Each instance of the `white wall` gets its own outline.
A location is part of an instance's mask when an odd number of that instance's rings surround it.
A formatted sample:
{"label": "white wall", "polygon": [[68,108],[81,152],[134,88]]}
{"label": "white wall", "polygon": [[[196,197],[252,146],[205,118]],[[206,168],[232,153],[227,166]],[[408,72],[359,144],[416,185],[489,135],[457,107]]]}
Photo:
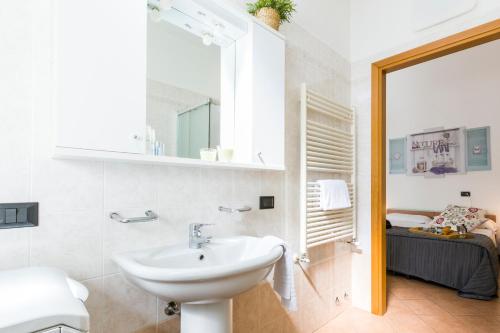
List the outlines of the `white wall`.
{"label": "white wall", "polygon": [[[427,11],[429,17],[439,12],[439,17],[450,17],[450,20],[424,30],[416,30],[413,22],[415,14],[414,3],[421,0],[351,0],[351,61],[356,62],[364,60],[368,57],[404,46],[411,48],[414,42],[423,42],[431,40],[438,36],[444,36],[450,31],[457,31],[464,30],[469,26],[490,21],[500,16],[500,3],[496,0],[477,0],[477,4],[471,11],[451,19],[456,13],[456,6],[449,6],[448,16],[440,5],[440,1],[424,1],[428,4]],[[465,0],[457,0],[458,4]]]}
{"label": "white wall", "polygon": [[[351,47],[350,32],[351,28],[350,1],[346,0],[322,0],[318,1],[304,0],[295,0],[298,10],[294,13],[291,21],[299,26],[313,37],[327,46],[337,54],[346,60],[350,60]],[[245,4],[251,2],[247,0],[232,0],[234,3]],[[282,30],[286,30],[287,23],[285,23]]]}
{"label": "white wall", "polygon": [[[497,145],[500,141],[500,40],[483,45],[389,74],[387,78],[387,138],[398,138],[430,128],[440,127],[451,128],[464,126],[468,128],[491,126],[492,171],[470,172],[464,175],[447,176],[443,178],[425,178],[416,176],[396,175],[387,175],[387,207],[440,211],[448,204],[461,204],[478,206],[496,214],[500,214],[500,192],[497,187],[500,182],[500,156]],[[460,191],[472,191],[472,200],[460,197]]]}
{"label": "white wall", "polygon": [[297,6],[297,11],[292,20],[297,23],[312,35],[323,42],[340,55],[346,59],[350,59],[351,53],[351,44],[350,33],[351,27],[350,22],[351,18],[350,11],[350,1],[346,0],[328,0],[324,1],[296,0]]}
{"label": "white wall", "polygon": [[353,304],[368,311],[371,306],[371,276],[370,253],[371,244],[370,237],[370,220],[371,202],[370,195],[371,167],[370,163],[371,149],[371,120],[370,116],[371,100],[371,69],[370,64],[375,61],[464,30],[500,17],[500,3],[495,0],[479,0],[478,4],[471,12],[448,21],[443,24],[418,32],[413,31],[410,23],[413,15],[411,11],[412,5],[411,0],[351,0],[351,100],[357,111],[358,142],[358,237],[363,254],[353,254]]}

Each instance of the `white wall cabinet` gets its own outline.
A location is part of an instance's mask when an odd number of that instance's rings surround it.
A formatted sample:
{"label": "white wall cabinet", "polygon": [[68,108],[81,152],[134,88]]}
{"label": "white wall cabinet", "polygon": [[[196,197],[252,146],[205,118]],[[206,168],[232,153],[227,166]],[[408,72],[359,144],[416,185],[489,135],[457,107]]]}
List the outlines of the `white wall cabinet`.
{"label": "white wall cabinet", "polygon": [[[125,0],[109,0],[104,7],[102,0],[65,0],[55,2],[54,38],[56,130],[55,142],[56,146],[55,157],[62,158],[105,159],[151,163],[232,167],[230,163],[207,162],[198,160],[164,156],[149,156],[145,154],[146,103],[147,9],[145,1]],[[234,121],[235,167],[280,170],[284,169],[285,58],[285,42],[283,36],[262,25],[246,14],[227,11],[247,27],[247,34],[237,40],[234,45],[235,72],[234,109],[234,119],[225,116],[226,121]],[[225,143],[233,140],[224,138]],[[259,152],[265,164],[259,158]]]}
{"label": "white wall cabinet", "polygon": [[253,161],[260,152],[266,164],[284,165],[285,111],[285,41],[280,37],[267,31],[264,27],[255,24],[254,31],[254,41],[253,54],[254,58],[253,77],[253,108],[252,112],[254,119],[254,126],[252,129],[253,151]]}
{"label": "white wall cabinet", "polygon": [[100,0],[65,0],[55,2],[55,60],[56,146],[92,150],[132,153],[144,153],[144,139],[146,116],[146,27],[147,9],[144,1],[118,0],[111,0],[104,2]]}
{"label": "white wall cabinet", "polygon": [[284,165],[284,151],[285,79],[285,40],[279,35],[252,21],[248,34],[236,42],[237,51],[236,70],[236,86],[235,139],[236,155],[239,160],[260,163],[259,153],[266,164],[275,165]]}

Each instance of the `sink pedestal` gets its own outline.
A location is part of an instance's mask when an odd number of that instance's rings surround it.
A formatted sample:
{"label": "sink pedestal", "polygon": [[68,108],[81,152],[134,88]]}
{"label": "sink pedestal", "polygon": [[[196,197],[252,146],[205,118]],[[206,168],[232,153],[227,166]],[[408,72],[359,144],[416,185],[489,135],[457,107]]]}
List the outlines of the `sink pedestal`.
{"label": "sink pedestal", "polygon": [[198,333],[202,332],[207,333],[232,333],[232,299],[222,301],[211,303],[183,303],[181,307],[181,333]]}

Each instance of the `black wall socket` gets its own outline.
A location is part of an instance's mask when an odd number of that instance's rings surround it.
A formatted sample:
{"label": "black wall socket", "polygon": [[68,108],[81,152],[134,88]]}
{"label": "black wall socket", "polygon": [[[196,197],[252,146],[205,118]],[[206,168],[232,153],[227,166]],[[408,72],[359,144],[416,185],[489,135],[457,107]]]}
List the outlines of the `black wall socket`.
{"label": "black wall socket", "polygon": [[471,192],[469,191],[462,191],[461,193],[461,197],[471,197]]}
{"label": "black wall socket", "polygon": [[260,199],[260,203],[259,208],[262,209],[273,209],[274,207],[274,196],[261,196]]}

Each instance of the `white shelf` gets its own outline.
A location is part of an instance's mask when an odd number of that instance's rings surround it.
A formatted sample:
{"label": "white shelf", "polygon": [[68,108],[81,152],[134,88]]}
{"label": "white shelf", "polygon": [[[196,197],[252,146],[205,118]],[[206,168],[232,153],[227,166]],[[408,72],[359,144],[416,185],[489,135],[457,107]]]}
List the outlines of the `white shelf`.
{"label": "white shelf", "polygon": [[56,159],[87,160],[95,160],[144,164],[153,165],[169,165],[212,168],[237,169],[259,170],[280,171],[284,171],[286,167],[277,165],[268,165],[249,163],[217,162],[205,161],[195,159],[183,158],[168,156],[155,156],[149,155],[114,152],[110,152],[91,150],[62,147],[56,147],[53,156]]}

